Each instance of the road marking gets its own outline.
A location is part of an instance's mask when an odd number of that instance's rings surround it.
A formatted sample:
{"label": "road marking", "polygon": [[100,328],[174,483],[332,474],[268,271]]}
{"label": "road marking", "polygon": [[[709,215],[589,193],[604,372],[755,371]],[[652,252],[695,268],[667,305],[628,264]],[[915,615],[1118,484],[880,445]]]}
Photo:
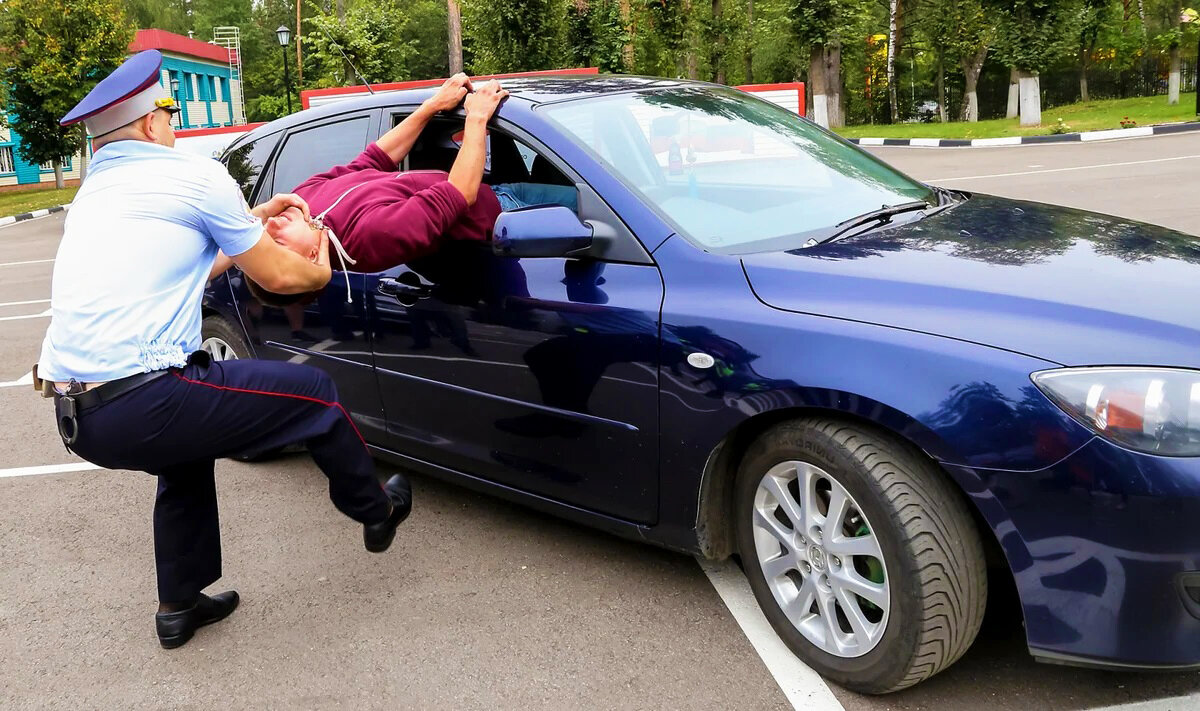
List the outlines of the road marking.
{"label": "road marking", "polygon": [[731,559],[718,563],[697,558],[698,562],[727,607],[793,707],[807,711],[845,711],[843,707],[820,676],[800,661],[786,646],[774,631],[760,609],[744,574]]}
{"label": "road marking", "polygon": [[38,300],[17,301],[0,303],[0,307],[5,307],[23,305],[27,305],[45,303],[49,303],[51,299],[42,299]]}
{"label": "road marking", "polygon": [[16,380],[7,382],[0,382],[0,388],[23,386],[33,386],[32,370],[20,378]]}
{"label": "road marking", "polygon": [[1188,709],[1194,709],[1200,706],[1200,693],[1191,695],[1174,697],[1100,707],[1093,708],[1088,711],[1184,711]]}
{"label": "road marking", "polygon": [[45,259],[41,260],[34,260],[22,261],[6,263],[0,263],[0,267],[11,266],[34,264],[54,262],[54,259]]}
{"label": "road marking", "polygon": [[41,313],[24,315],[0,317],[0,321],[6,321],[28,319],[47,317],[52,316],[52,309],[47,309]]}
{"label": "road marking", "polygon": [[1062,168],[981,175],[957,177],[948,177],[929,179],[924,182],[934,183],[952,181],[1021,176],[1037,174],[1075,171],[1156,163],[1200,158],[1200,155],[1189,155],[1155,159],[1103,164]]}
{"label": "road marking", "polygon": [[26,467],[5,469],[0,469],[0,478],[7,478],[62,473],[96,470],[103,468],[89,462],[80,461],[75,463]]}

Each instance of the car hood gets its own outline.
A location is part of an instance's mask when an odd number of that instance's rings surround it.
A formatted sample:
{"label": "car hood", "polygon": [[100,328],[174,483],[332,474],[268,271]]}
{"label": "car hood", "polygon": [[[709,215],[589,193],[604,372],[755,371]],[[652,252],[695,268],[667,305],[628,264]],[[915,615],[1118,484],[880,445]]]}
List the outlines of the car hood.
{"label": "car hood", "polygon": [[1200,240],[1175,231],[1085,211],[978,195],[952,209],[908,224],[813,248],[742,256],[746,276],[759,299],[777,309],[854,320],[929,333],[1006,349],[1067,365],[1130,364],[1200,367]]}

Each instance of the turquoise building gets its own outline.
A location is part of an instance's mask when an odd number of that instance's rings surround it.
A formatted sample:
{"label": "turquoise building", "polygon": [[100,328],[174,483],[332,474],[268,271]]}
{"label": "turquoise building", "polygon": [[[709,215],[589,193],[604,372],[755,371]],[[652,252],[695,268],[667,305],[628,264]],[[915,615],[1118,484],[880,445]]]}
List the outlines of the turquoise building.
{"label": "turquoise building", "polygon": [[[164,57],[160,81],[163,87],[174,96],[183,109],[176,117],[176,129],[198,129],[222,127],[245,123],[240,71],[239,42],[237,28],[216,28],[212,42],[206,42],[156,29],[139,30],[129,48],[131,54],[148,49],[158,49]],[[52,165],[33,165],[23,160],[17,151],[21,137],[11,128],[0,128],[0,188],[17,185],[54,184],[54,171]],[[68,159],[64,166],[64,178],[75,181],[88,157],[77,155]]]}

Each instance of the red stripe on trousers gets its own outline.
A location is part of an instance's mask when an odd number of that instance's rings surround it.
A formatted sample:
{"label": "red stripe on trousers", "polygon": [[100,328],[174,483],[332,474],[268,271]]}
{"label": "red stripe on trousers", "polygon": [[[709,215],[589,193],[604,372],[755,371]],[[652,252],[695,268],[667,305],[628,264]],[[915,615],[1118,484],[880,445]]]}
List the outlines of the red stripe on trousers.
{"label": "red stripe on trousers", "polygon": [[320,404],[327,407],[335,407],[339,409],[348,421],[362,443],[366,446],[366,442],[348,413],[339,402],[328,402],[315,398],[288,393],[282,393],[223,386],[197,381],[187,378],[176,372],[174,375],[181,380],[188,383],[226,391],[295,399]]}

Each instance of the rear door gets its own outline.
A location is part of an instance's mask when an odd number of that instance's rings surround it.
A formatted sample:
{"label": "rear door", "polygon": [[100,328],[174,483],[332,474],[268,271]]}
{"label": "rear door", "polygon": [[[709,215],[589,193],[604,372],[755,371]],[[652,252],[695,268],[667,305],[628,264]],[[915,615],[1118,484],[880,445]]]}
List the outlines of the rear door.
{"label": "rear door", "polygon": [[[382,407],[375,381],[363,290],[366,278],[360,273],[334,271],[332,281],[312,300],[281,307],[264,305],[248,293],[242,273],[231,275],[244,323],[259,358],[309,364],[323,369],[334,377],[341,399],[367,437],[375,439],[371,432],[383,430]],[[311,176],[356,158],[378,132],[378,110],[343,114],[293,128],[284,135],[262,173],[260,183],[252,197],[255,205],[268,200],[273,194],[289,192]],[[231,174],[237,167],[237,157],[231,156]]]}

